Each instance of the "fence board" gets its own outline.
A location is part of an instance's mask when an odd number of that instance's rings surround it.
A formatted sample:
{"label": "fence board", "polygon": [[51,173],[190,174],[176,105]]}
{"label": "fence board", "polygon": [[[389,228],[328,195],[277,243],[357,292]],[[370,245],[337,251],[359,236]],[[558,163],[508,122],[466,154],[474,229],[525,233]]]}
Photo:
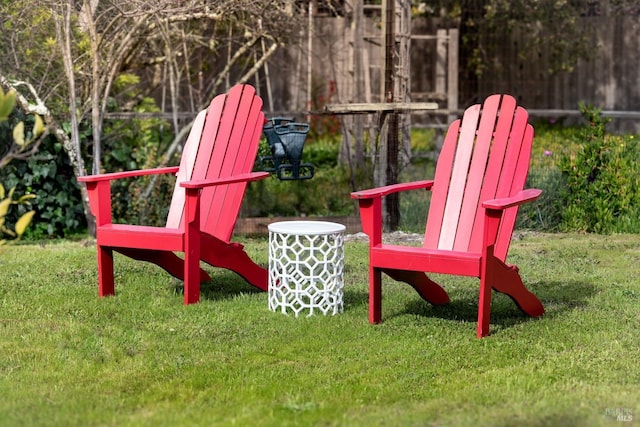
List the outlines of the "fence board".
{"label": "fence board", "polygon": [[[522,60],[521,56],[524,43],[523,34],[517,29],[511,32],[508,42],[501,38],[495,37],[495,45],[496,56],[490,65],[491,69],[482,76],[479,83],[480,94],[461,93],[461,99],[479,99],[496,92],[508,92],[514,94],[520,103],[530,109],[548,110],[555,109],[576,110],[580,101],[602,109],[618,111],[640,111],[640,38],[640,24],[632,17],[618,17],[590,17],[582,18],[582,31],[588,34],[593,34],[595,54],[592,58],[579,61],[571,72],[549,74],[550,60],[549,52],[541,51],[535,59]],[[640,131],[640,123],[637,119],[627,118],[619,118],[615,122],[617,130]]]}

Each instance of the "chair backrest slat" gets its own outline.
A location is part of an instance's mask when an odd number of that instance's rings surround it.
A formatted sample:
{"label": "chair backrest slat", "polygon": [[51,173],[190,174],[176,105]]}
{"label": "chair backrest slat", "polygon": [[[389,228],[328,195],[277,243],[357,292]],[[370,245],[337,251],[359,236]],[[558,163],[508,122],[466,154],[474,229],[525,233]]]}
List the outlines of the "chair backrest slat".
{"label": "chair backrest slat", "polygon": [[207,110],[202,110],[196,117],[194,121],[188,137],[184,145],[178,172],[176,176],[176,184],[174,187],[173,194],[166,224],[167,228],[179,228],[181,223],[185,202],[185,189],[178,184],[181,182],[188,181],[192,179],[199,147],[200,143],[200,138],[204,127]]}
{"label": "chair backrest slat", "polygon": [[[529,171],[532,146],[534,131],[533,127],[527,123],[524,134],[516,168],[516,172],[511,186],[510,194],[512,195],[524,189]],[[494,252],[495,256],[503,260],[505,260],[510,244],[519,208],[516,206],[507,210],[504,214]]]}
{"label": "chair backrest slat", "polygon": [[478,105],[474,108],[470,108],[466,110],[461,123],[460,131],[453,163],[449,187],[446,199],[444,203],[445,208],[438,246],[439,249],[452,250],[454,243],[469,170],[473,151],[477,126],[477,122],[479,118],[480,109]]}
{"label": "chair backrest slat", "polygon": [[[524,188],[524,181],[518,189],[514,181],[515,175],[524,172],[525,179],[528,172],[528,165],[530,157],[531,145],[529,144],[528,154],[523,152],[525,144],[524,138],[528,120],[528,114],[523,108],[516,108],[515,113],[510,113],[510,130],[504,151],[493,155],[497,158],[496,163],[501,162],[501,168],[489,191],[484,196],[483,200],[494,198],[508,197],[516,193]],[[483,223],[483,211],[479,210],[476,217],[474,234],[471,241],[470,250],[476,252],[481,250]],[[512,233],[513,225],[509,228],[504,227],[504,220],[499,234],[494,252],[496,256],[503,251],[499,248],[505,248],[504,253],[505,257]],[[518,169],[518,160],[522,152],[526,157],[526,168],[522,171]],[[517,207],[508,210],[505,214],[517,214]]]}
{"label": "chair backrest slat", "polygon": [[[234,106],[233,117],[225,107],[225,116],[222,120],[221,131],[228,141],[223,157],[215,157],[207,175],[208,179],[231,176],[251,171],[256,158],[260,134],[255,134],[255,128],[263,126],[262,102],[252,89],[250,96],[244,92],[240,99],[232,98],[233,92],[230,92],[227,103]],[[201,228],[208,231],[215,231],[216,236],[226,241],[231,237],[239,212],[247,184],[246,181],[227,185],[212,187],[208,193],[203,195],[203,206],[209,207]]]}
{"label": "chair backrest slat", "polygon": [[[427,219],[426,231],[424,241],[424,246],[431,249],[437,249],[440,237],[444,215],[444,203],[448,193],[454,156],[455,156],[458,136],[461,120],[457,119],[451,124],[446,135],[442,148],[439,155],[437,167],[435,172],[434,185],[431,192],[431,207]],[[434,204],[439,204],[441,209],[434,209]]]}

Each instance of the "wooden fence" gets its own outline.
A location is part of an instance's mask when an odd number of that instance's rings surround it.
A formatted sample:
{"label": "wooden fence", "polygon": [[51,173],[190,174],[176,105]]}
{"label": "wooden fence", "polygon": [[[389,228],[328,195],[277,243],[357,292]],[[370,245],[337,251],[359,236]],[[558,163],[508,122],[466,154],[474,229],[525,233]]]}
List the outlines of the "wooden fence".
{"label": "wooden fence", "polygon": [[[477,93],[469,93],[463,84],[459,85],[458,103],[460,109],[495,92],[508,92],[517,97],[518,101],[529,109],[543,112],[553,110],[569,110],[566,116],[573,117],[580,101],[609,111],[609,115],[616,118],[618,129],[640,131],[640,122],[636,114],[640,109],[640,24],[634,17],[581,17],[583,30],[593,37],[593,57],[578,62],[572,71],[553,74],[549,73],[551,56],[545,50],[534,55],[523,55],[524,35],[516,29],[500,40],[493,50],[495,54],[490,69],[480,78]],[[281,53],[271,68],[279,71],[273,82],[276,110],[305,111],[310,107],[306,80],[310,75],[314,79],[312,96],[331,102],[356,102],[353,81],[354,34],[348,18],[317,17],[313,26],[314,36],[311,44],[300,43],[300,49],[291,48]],[[450,85],[443,94],[442,77],[451,64],[447,63],[444,70],[438,60],[443,54],[443,39],[436,37],[444,24],[436,19],[413,18],[410,66],[411,94],[414,101],[438,100],[446,110]],[[380,102],[382,54],[378,30],[375,22],[367,17],[362,25],[365,42],[361,46],[367,74],[365,78],[367,90],[360,102]],[[447,61],[457,61],[457,56],[447,53]],[[310,57],[306,46],[313,46]],[[465,65],[461,59],[458,66],[461,70]],[[306,39],[307,35],[301,35],[301,41]]]}
{"label": "wooden fence", "polygon": [[579,23],[584,33],[592,38],[593,44],[590,58],[579,61],[571,71],[554,74],[547,72],[551,67],[549,52],[544,51],[531,55],[523,54],[524,34],[517,30],[512,31],[508,38],[494,46],[495,56],[493,66],[479,80],[479,93],[461,93],[460,104],[464,108],[466,100],[481,99],[492,93],[505,92],[513,94],[528,110],[538,110],[541,115],[549,116],[558,113],[554,119],[565,117],[571,120],[581,101],[607,111],[607,115],[613,118],[615,129],[623,131],[640,131],[640,22],[634,17],[583,17]]}

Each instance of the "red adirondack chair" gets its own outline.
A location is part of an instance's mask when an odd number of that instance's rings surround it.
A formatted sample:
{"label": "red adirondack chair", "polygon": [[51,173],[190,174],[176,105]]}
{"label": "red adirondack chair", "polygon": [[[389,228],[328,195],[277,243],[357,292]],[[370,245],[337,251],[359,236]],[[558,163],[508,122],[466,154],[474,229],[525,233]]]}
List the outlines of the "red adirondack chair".
{"label": "red adirondack chair", "polygon": [[[352,198],[358,199],[363,229],[370,239],[370,266],[369,319],[371,323],[379,323],[381,319],[381,272],[413,286],[422,298],[434,304],[446,304],[450,299],[445,290],[426,276],[425,272],[479,277],[480,283],[477,336],[482,337],[488,335],[492,289],[507,294],[523,312],[534,317],[542,316],[544,309],[537,297],[526,289],[516,267],[505,263],[519,205],[537,199],[542,192],[536,188],[523,190],[528,172],[534,131],[528,120],[528,113],[509,95],[492,95],[481,105],[470,106],[465,112],[463,118],[455,121],[449,127],[438,161],[434,179],[393,185],[351,193]],[[382,243],[382,197],[392,193],[425,188],[432,191],[423,247],[409,247]]]}
{"label": "red adirondack chair", "polygon": [[[214,266],[232,270],[260,289],[267,290],[268,273],[266,269],[257,265],[248,257],[241,244],[229,242],[231,237],[248,182],[268,177],[268,172],[251,172],[256,157],[264,119],[261,99],[250,85],[236,85],[227,94],[216,96],[208,108],[199,113],[184,147],[179,167],[170,167],[87,176],[77,179],[87,185],[91,210],[96,219],[96,235],[98,259],[99,296],[114,295],[113,250],[135,259],[155,263],[177,278],[184,280],[184,304],[199,302],[200,283],[211,279],[200,266],[200,259]],[[112,223],[110,184],[112,180],[162,173],[178,174],[165,227],[117,224]],[[177,256],[174,252],[184,252],[184,259]]]}

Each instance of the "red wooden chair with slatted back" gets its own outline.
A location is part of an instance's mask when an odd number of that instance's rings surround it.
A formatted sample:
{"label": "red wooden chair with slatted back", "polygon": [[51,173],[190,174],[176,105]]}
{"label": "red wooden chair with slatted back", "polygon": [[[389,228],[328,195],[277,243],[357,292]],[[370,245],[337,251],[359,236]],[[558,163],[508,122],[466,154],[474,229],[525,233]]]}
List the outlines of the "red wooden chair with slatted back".
{"label": "red wooden chair with slatted back", "polygon": [[[177,278],[184,280],[184,304],[199,302],[200,282],[211,279],[200,266],[200,259],[214,266],[232,270],[260,289],[267,290],[268,273],[266,269],[255,264],[248,256],[241,245],[230,241],[248,182],[268,177],[267,172],[252,172],[264,121],[261,98],[257,96],[254,88],[248,85],[236,85],[226,94],[215,97],[208,108],[199,113],[184,147],[179,167],[171,167],[87,176],[77,179],[86,184],[92,212],[96,219],[96,235],[98,258],[99,296],[114,295],[113,250],[135,259],[155,263]],[[112,223],[110,186],[111,180],[161,173],[178,174],[165,227],[117,224]],[[184,258],[177,256],[175,252],[184,252]]]}
{"label": "red wooden chair with slatted back", "polygon": [[[449,128],[438,161],[434,179],[393,185],[351,193],[353,198],[358,199],[363,229],[370,239],[370,264],[369,319],[372,324],[381,321],[381,272],[413,286],[422,298],[434,304],[449,303],[449,295],[423,273],[427,272],[479,277],[480,283],[477,336],[482,337],[489,334],[489,320],[492,289],[507,294],[523,312],[534,317],[542,316],[544,309],[537,297],[526,289],[516,267],[505,263],[519,205],[537,199],[542,191],[535,189],[523,190],[528,172],[534,129],[528,122],[528,113],[509,95],[491,95],[482,105],[474,105],[466,110],[461,120],[454,121]],[[386,244],[382,243],[382,197],[392,193],[425,188],[432,191],[423,247],[412,247]]]}

